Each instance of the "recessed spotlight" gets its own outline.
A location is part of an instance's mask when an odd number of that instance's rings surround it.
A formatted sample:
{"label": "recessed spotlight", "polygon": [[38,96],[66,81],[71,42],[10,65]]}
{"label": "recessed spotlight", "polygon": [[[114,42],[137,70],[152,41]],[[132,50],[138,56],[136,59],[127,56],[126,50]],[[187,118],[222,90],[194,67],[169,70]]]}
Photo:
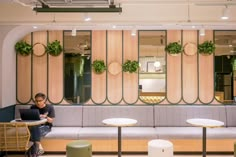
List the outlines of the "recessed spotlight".
{"label": "recessed spotlight", "polygon": [[115,29],[116,27],[116,25],[113,25],[112,28]]}
{"label": "recessed spotlight", "polygon": [[37,26],[33,26],[33,29],[37,29],[38,27]]}

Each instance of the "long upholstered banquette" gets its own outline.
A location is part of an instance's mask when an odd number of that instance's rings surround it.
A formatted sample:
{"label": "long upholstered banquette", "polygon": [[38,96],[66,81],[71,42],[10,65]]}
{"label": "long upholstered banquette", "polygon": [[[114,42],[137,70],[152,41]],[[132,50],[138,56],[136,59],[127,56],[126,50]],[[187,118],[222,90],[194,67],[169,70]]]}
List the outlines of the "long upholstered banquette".
{"label": "long upholstered banquette", "polygon": [[[202,128],[198,127],[194,127],[186,123],[186,120],[190,118],[208,118],[222,121],[225,125],[219,128],[207,128],[207,151],[212,152],[233,152],[233,146],[236,139],[236,106],[210,105],[153,105],[155,106],[149,105],[144,106],[140,105],[124,105],[102,106],[98,105],[94,106],[88,105],[89,106],[71,105],[72,106],[55,105],[56,118],[51,132],[45,136],[42,140],[45,151],[64,152],[67,143],[71,141],[80,139],[89,140],[92,144],[92,148],[94,152],[113,152],[117,151],[117,139],[118,129],[115,127],[111,127],[105,126],[102,122],[103,119],[116,117],[131,118],[135,119],[139,122],[135,126],[122,128],[122,151],[127,152],[147,152],[147,144],[149,140],[156,139],[163,139],[170,140],[174,145],[174,152],[200,152],[202,149]],[[28,105],[16,105],[15,112],[15,117],[19,118],[19,108],[28,108]]]}

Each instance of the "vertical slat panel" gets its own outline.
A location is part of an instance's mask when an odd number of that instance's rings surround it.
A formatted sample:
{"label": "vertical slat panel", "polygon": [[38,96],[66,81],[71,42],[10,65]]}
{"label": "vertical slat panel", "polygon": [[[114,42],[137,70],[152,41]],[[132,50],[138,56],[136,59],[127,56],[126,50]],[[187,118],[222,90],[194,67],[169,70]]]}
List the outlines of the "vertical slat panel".
{"label": "vertical slat panel", "polygon": [[[182,89],[181,84],[181,54],[175,56],[168,54],[167,55],[167,100],[172,103],[176,103],[180,101],[181,99],[181,87]],[[181,31],[179,30],[171,30],[167,31],[167,44],[173,42],[180,42],[181,44]]]}
{"label": "vertical slat panel", "polygon": [[[48,98],[50,102],[55,103],[59,103],[63,98],[63,51],[59,56],[55,56],[49,55],[48,62]],[[56,40],[60,41],[61,45],[63,44],[63,32],[61,31],[50,31],[49,30],[48,35],[49,42],[52,42]]]}
{"label": "vertical slat panel", "polygon": [[[43,56],[39,56],[33,55],[33,63],[32,84],[33,82],[32,86],[33,88],[32,87],[33,97],[36,93],[40,92],[44,92],[43,93],[47,94],[47,56],[45,53]],[[34,32],[33,35],[33,43],[40,43],[46,45],[47,43],[47,32],[45,31],[40,31],[38,32]],[[37,52],[34,53],[38,54],[42,54],[43,53]],[[38,50],[37,48],[36,50]]]}
{"label": "vertical slat panel", "polygon": [[[198,97],[198,77],[197,58],[197,54],[189,56],[184,53],[183,56],[182,71],[183,69],[183,77],[182,81],[183,85],[183,100],[187,103],[192,103],[196,101]],[[192,43],[197,44],[197,31],[186,30],[184,31],[183,32],[183,43],[184,45],[188,43],[188,42]]]}
{"label": "vertical slat panel", "polygon": [[[21,103],[26,103],[31,100],[31,55],[25,56],[23,56],[19,54],[17,54],[17,77],[16,75],[17,79],[17,100]],[[25,37],[24,38],[23,40],[30,44],[31,44],[31,34],[30,34]]]}
{"label": "vertical slat panel", "polygon": [[[104,60],[105,64],[106,62],[106,31],[100,30],[99,31],[95,30],[93,31],[92,32],[92,62],[95,60]],[[106,72],[105,72],[101,74],[97,74],[93,72],[92,73],[92,93],[91,97],[94,102],[99,104],[104,102],[106,99]]]}
{"label": "vertical slat panel", "polygon": [[[199,54],[199,97],[200,101],[204,103],[208,103],[213,100],[214,96],[214,55],[203,55]],[[203,36],[199,36],[199,43],[203,43],[204,41],[209,40],[213,41],[213,31],[206,31],[205,34],[207,35]]]}
{"label": "vertical slat panel", "polygon": [[[136,102],[138,98],[138,73],[129,73],[125,72],[124,74],[123,72],[123,95],[124,101],[130,104]],[[131,36],[131,31],[124,31],[123,34],[123,55],[123,59],[124,63],[126,60],[134,60],[138,61],[138,37],[136,36]]]}
{"label": "vertical slat panel", "polygon": [[[110,65],[112,63],[118,63],[121,67],[122,61],[122,31],[115,30],[109,30],[107,36],[107,49],[108,65]],[[114,75],[110,72],[108,72],[107,79],[108,79],[107,82],[108,87],[107,88],[107,97],[109,102],[115,104],[115,103],[119,103],[122,99],[122,72],[119,73]],[[118,66],[117,68],[119,68]]]}

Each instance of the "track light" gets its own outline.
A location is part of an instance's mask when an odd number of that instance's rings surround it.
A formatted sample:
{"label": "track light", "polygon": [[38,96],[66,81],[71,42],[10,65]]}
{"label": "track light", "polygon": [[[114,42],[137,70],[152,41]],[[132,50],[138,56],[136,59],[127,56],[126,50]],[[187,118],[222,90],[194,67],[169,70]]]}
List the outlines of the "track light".
{"label": "track light", "polygon": [[229,10],[227,6],[224,8],[223,9],[221,19],[225,20],[229,19]]}
{"label": "track light", "polygon": [[76,30],[77,32],[76,28],[73,28],[71,34],[71,36],[76,36]]}
{"label": "track light", "polygon": [[201,36],[205,36],[205,29],[203,28],[201,28],[199,32],[200,37]]}
{"label": "track light", "polygon": [[91,16],[90,18],[86,12],[84,15],[84,21],[90,21],[91,20]]}
{"label": "track light", "polygon": [[133,36],[136,36],[136,29],[133,29],[131,32],[132,37]]}

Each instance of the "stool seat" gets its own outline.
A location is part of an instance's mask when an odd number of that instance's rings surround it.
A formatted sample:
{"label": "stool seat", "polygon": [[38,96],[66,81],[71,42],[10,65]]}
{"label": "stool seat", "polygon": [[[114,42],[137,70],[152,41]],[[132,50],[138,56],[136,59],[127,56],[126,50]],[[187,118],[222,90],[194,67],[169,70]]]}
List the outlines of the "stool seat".
{"label": "stool seat", "polygon": [[71,142],[66,145],[66,156],[69,157],[92,157],[92,147],[91,143],[85,140],[79,140]]}
{"label": "stool seat", "polygon": [[148,157],[173,157],[173,145],[170,141],[158,139],[156,140],[152,140],[148,142]]}

